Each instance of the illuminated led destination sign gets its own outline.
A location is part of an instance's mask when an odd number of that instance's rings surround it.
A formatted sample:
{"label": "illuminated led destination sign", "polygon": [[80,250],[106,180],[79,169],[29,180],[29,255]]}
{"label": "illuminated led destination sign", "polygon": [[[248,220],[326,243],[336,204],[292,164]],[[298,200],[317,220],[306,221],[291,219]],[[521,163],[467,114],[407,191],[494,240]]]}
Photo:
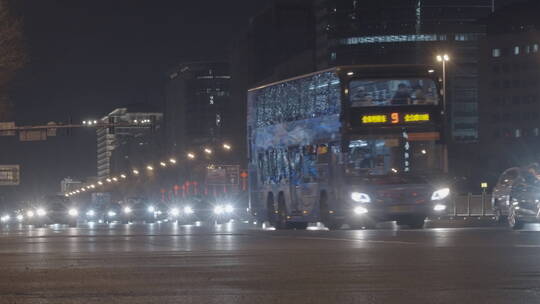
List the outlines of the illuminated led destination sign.
{"label": "illuminated led destination sign", "polygon": [[408,124],[427,123],[432,121],[430,113],[409,113],[391,112],[393,113],[375,114],[365,114],[361,115],[361,125],[397,125]]}

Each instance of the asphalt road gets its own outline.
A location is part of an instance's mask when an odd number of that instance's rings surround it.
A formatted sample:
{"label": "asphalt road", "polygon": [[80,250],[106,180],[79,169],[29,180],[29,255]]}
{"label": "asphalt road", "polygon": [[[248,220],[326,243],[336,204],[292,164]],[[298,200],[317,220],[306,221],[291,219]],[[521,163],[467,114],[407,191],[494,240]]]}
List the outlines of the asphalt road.
{"label": "asphalt road", "polygon": [[15,226],[0,229],[0,303],[492,303],[538,303],[540,299],[540,231],[529,230],[516,232],[501,228],[440,228],[420,230],[398,229],[392,226],[379,230],[306,231],[264,231],[242,224],[187,226],[167,224],[142,225],[133,225],[32,228]]}

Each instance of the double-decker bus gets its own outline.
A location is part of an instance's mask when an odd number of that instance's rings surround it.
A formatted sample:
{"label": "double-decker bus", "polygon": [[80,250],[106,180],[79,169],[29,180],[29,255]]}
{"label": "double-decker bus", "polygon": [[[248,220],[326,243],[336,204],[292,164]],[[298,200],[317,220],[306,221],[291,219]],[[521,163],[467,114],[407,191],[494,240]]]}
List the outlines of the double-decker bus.
{"label": "double-decker bus", "polygon": [[440,213],[446,209],[450,190],[434,176],[441,176],[446,170],[446,150],[444,142],[444,112],[438,70],[429,67],[413,65],[394,65],[390,66],[342,66],[277,82],[248,90],[248,141],[250,210],[259,222],[269,222],[278,229],[294,228],[302,229],[312,222],[321,222],[331,230],[340,227],[345,223],[352,227],[373,227],[377,222],[390,220],[417,228],[423,227],[425,218],[434,213]]}

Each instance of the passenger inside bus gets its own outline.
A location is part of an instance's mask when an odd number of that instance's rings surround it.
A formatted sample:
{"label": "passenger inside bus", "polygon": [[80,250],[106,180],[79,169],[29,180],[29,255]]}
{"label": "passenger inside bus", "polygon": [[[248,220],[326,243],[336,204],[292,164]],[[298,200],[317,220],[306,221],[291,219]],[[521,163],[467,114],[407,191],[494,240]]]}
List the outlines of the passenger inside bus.
{"label": "passenger inside bus", "polygon": [[434,81],[430,79],[417,79],[387,80],[384,79],[380,80],[352,80],[349,85],[349,90],[351,107],[389,106],[424,105],[438,105],[438,100],[437,89]]}

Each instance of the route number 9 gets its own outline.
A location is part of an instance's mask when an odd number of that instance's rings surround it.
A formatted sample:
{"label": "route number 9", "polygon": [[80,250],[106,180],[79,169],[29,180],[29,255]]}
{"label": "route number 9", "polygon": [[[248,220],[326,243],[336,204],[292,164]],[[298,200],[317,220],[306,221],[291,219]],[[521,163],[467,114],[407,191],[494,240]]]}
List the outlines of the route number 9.
{"label": "route number 9", "polygon": [[394,124],[398,124],[399,122],[399,113],[393,112],[395,113],[391,113],[391,123]]}

